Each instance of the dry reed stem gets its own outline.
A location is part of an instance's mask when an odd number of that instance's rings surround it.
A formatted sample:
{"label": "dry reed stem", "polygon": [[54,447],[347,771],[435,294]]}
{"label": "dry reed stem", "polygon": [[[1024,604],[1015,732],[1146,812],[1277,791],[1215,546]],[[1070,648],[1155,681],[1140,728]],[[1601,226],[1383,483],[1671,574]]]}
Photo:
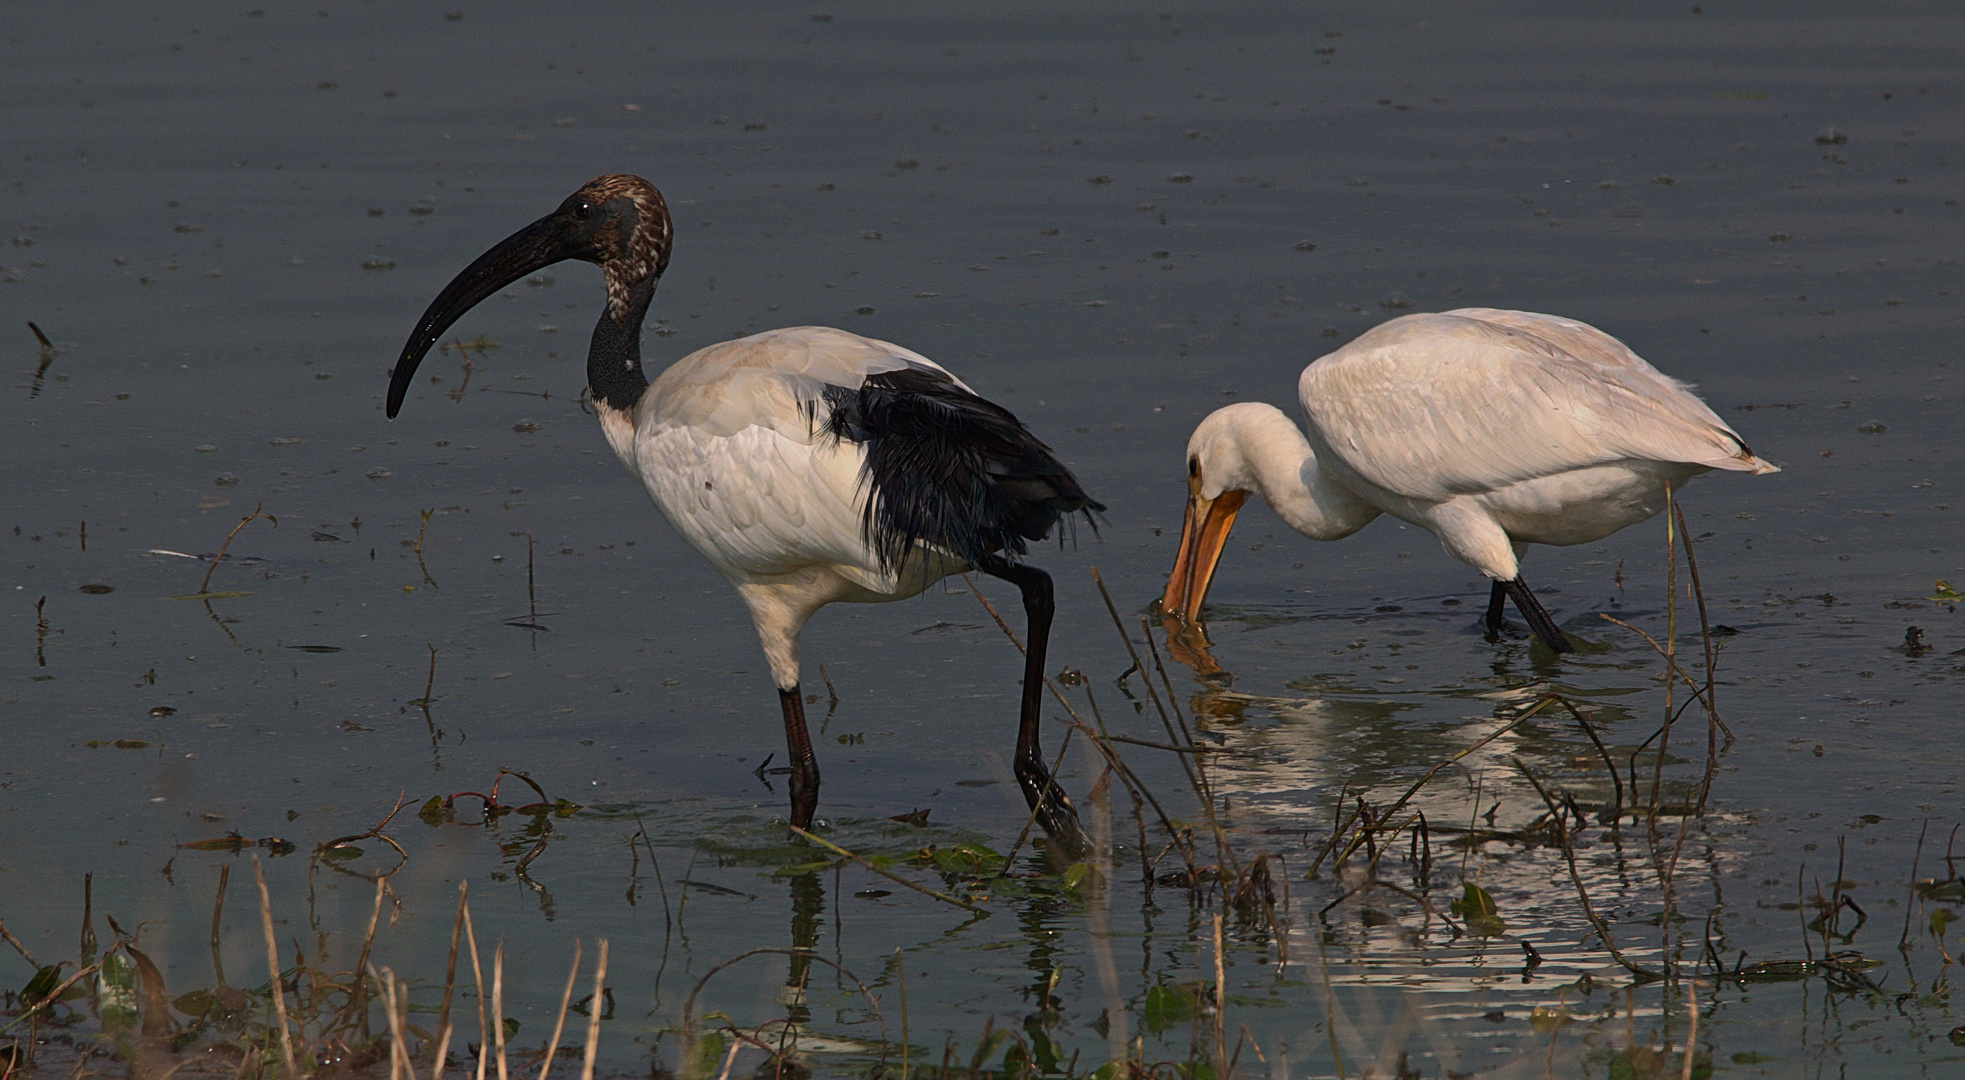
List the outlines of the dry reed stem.
{"label": "dry reed stem", "polygon": [[269,894],[260,860],[256,853],[253,857],[254,876],[260,899],[263,931],[275,1016],[279,1031],[283,1062],[289,1077],[297,1079],[300,1075],[290,1033]]}
{"label": "dry reed stem", "polygon": [[574,943],[573,958],[566,980],[552,1033],[549,1039],[538,1080],[547,1080],[551,1065],[556,1055],[565,1020],[583,957],[581,944],[577,938]]}
{"label": "dry reed stem", "polygon": [[1227,1060],[1225,1038],[1225,1016],[1226,1002],[1225,962],[1223,952],[1223,915],[1217,910],[1212,916],[1215,986],[1214,1034],[1215,1038],[1215,1059],[1221,1080],[1227,1080]]}
{"label": "dry reed stem", "polygon": [[224,986],[226,982],[222,964],[221,947],[221,926],[222,914],[229,876],[230,863],[221,865],[214,903],[209,944],[211,949],[215,979],[219,986]]}
{"label": "dry reed stem", "polygon": [[609,941],[604,937],[598,939],[598,943],[593,993],[590,999],[587,1036],[584,1048],[581,1080],[592,1080],[594,1074],[600,1033],[600,1027],[609,955]]}
{"label": "dry reed stem", "polygon": [[861,856],[796,826],[789,826],[791,832],[835,854],[853,861],[864,868],[905,887],[946,903],[983,915],[992,914],[987,909],[917,884],[872,863]]}
{"label": "dry reed stem", "polygon": [[467,946],[470,950],[480,1031],[474,1080],[485,1080],[487,1052],[490,1045],[490,1035],[487,1019],[483,977],[480,961],[480,955],[475,939],[473,922],[467,905],[463,906],[463,915]]}
{"label": "dry reed stem", "polygon": [[902,1047],[901,1080],[907,1080],[909,1070],[910,1052],[910,1019],[905,976],[904,957],[901,949],[897,948],[895,952],[895,963],[897,974],[901,1009]]}
{"label": "dry reed stem", "polygon": [[1563,704],[1595,747],[1613,782],[1615,794],[1615,802],[1612,810],[1611,823],[1620,822],[1624,799],[1622,777],[1607,749],[1589,723],[1581,714],[1574,704],[1559,695],[1550,695]]}
{"label": "dry reed stem", "polygon": [[[395,1036],[396,1028],[396,1016],[393,980],[393,971],[386,982],[377,976],[374,968],[370,966],[367,970],[370,978],[381,984],[385,1014],[388,1019],[391,1035],[389,1051],[390,1071],[390,1080],[403,1080],[401,1064],[402,1054],[401,1040]],[[356,977],[358,981],[361,977],[358,972]]]}
{"label": "dry reed stem", "polygon": [[391,1080],[416,1080],[413,1063],[410,1059],[405,1033],[405,1021],[407,988],[397,983],[392,969],[384,968],[380,974],[371,966],[366,969],[369,975],[381,988],[391,1036],[390,1058],[391,1062]]}
{"label": "dry reed stem", "polygon": [[719,1073],[717,1080],[728,1080],[733,1066],[735,1057],[745,1044],[745,1040],[733,1038]]}
{"label": "dry reed stem", "polygon": [[502,996],[503,964],[503,943],[501,939],[494,953],[492,996],[493,1032],[496,1042],[496,1059],[498,1080],[508,1080],[505,1027]]}
{"label": "dry reed stem", "polygon": [[376,887],[372,910],[365,934],[363,944],[355,966],[355,985],[337,1019],[345,1023],[351,1018],[360,1022],[362,1035],[368,1035],[365,986],[360,977],[360,973],[368,969],[383,899],[385,885],[383,879],[375,878]]}
{"label": "dry reed stem", "polygon": [[460,881],[458,902],[450,938],[445,980],[438,1021],[438,1029],[440,1033],[440,1047],[430,1069],[432,1080],[440,1080],[444,1063],[444,1057],[452,1028],[450,1020],[455,984],[459,940],[465,916],[468,881]]}
{"label": "dry reed stem", "polygon": [[1681,1072],[1681,1080],[1691,1080],[1695,1061],[1696,1042],[1698,1031],[1700,1010],[1697,999],[1698,984],[1696,980],[1690,980],[1688,997],[1689,1007],[1689,1027],[1684,1048]]}
{"label": "dry reed stem", "polygon": [[449,1046],[453,1035],[453,1025],[446,1021],[440,1027],[440,1035],[431,1068],[431,1080],[442,1080],[442,1076]]}

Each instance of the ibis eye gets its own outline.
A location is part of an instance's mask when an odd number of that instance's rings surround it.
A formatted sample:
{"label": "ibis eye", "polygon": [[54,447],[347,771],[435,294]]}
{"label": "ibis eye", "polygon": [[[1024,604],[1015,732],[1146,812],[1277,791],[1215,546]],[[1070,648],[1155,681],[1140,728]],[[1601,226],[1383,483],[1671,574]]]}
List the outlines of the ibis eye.
{"label": "ibis eye", "polygon": [[593,209],[592,204],[588,201],[583,199],[575,203],[573,209],[574,215],[578,218],[583,220],[587,219],[591,216]]}

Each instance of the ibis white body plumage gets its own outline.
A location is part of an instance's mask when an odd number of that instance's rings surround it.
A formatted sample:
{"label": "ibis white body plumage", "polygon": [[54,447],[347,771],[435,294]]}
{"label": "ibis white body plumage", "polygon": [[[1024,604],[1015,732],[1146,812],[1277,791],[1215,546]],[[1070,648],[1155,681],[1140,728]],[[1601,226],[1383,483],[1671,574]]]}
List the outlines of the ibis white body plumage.
{"label": "ibis white body plumage", "polygon": [[911,598],[947,575],[971,569],[958,555],[929,546],[916,546],[899,566],[884,566],[865,529],[871,489],[865,445],[831,435],[820,422],[832,409],[826,389],[858,391],[868,377],[912,368],[960,383],[934,362],[893,344],[821,326],[775,330],[707,347],[666,368],[630,411],[599,404],[601,427],[616,453],[681,536],[729,580],[749,606],[776,684],[786,689],[799,683],[798,631],[816,610],[832,602],[883,602]]}

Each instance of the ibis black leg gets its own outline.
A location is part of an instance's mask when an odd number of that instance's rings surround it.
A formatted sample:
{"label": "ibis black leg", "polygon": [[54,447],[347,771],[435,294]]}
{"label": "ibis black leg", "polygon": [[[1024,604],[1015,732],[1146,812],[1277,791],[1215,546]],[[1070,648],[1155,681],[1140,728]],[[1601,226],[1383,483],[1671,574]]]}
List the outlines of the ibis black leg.
{"label": "ibis black leg", "polygon": [[1485,617],[1485,627],[1490,634],[1496,633],[1502,628],[1505,604],[1508,596],[1507,587],[1498,579],[1492,582],[1490,598]]}
{"label": "ibis black leg", "polygon": [[1054,610],[1052,582],[1048,574],[1037,568],[994,557],[977,565],[980,570],[1016,585],[1021,591],[1027,618],[1026,653],[1018,735],[1013,770],[1039,823],[1073,860],[1083,859],[1091,849],[1071,802],[1049,772],[1043,759],[1040,742],[1040,722],[1048,637]]}
{"label": "ibis black leg", "polygon": [[795,685],[789,690],[779,690],[784,719],[790,770],[788,781],[791,804],[790,824],[795,828],[809,829],[816,809],[820,775],[811,743],[799,688]]}
{"label": "ibis black leg", "polygon": [[1571,652],[1573,648],[1551,617],[1519,576],[1506,582],[1497,582],[1497,586],[1504,588],[1535,634],[1554,651],[1558,653]]}

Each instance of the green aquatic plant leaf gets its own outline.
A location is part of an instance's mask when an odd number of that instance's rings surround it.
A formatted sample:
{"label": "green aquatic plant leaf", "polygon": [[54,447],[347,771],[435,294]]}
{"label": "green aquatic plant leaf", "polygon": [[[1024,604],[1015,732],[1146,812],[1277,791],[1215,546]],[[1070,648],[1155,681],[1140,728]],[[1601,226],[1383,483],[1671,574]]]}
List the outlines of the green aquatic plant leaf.
{"label": "green aquatic plant leaf", "polygon": [[20,993],[19,997],[22,1003],[30,1005],[40,1003],[51,993],[61,980],[61,964],[40,967]]}
{"label": "green aquatic plant leaf", "polygon": [[1151,1034],[1158,1035],[1174,1025],[1186,1022],[1193,1017],[1195,1008],[1193,992],[1187,987],[1159,983],[1148,990],[1140,1015],[1141,1026]]}
{"label": "green aquatic plant leaf", "polygon": [[1093,868],[1089,862],[1077,862],[1067,866],[1062,875],[1063,886],[1068,892],[1075,892],[1090,876]]}
{"label": "green aquatic plant leaf", "polygon": [[430,827],[439,827],[454,818],[454,813],[448,801],[442,795],[433,795],[422,804],[417,811],[417,818]]}
{"label": "green aquatic plant leaf", "polygon": [[1498,914],[1498,909],[1491,895],[1473,881],[1463,881],[1463,897],[1452,902],[1451,910],[1463,918],[1469,931],[1477,936],[1486,937],[1498,936],[1506,931],[1506,922]]}
{"label": "green aquatic plant leaf", "polygon": [[97,975],[97,1007],[99,1019],[105,1031],[114,1033],[128,1030],[136,1024],[137,1016],[136,963],[121,951],[114,951],[105,957]]}
{"label": "green aquatic plant leaf", "polygon": [[721,1031],[712,1031],[704,1034],[690,1044],[685,1054],[680,1073],[682,1080],[700,1080],[717,1075],[727,1044],[726,1035]]}

